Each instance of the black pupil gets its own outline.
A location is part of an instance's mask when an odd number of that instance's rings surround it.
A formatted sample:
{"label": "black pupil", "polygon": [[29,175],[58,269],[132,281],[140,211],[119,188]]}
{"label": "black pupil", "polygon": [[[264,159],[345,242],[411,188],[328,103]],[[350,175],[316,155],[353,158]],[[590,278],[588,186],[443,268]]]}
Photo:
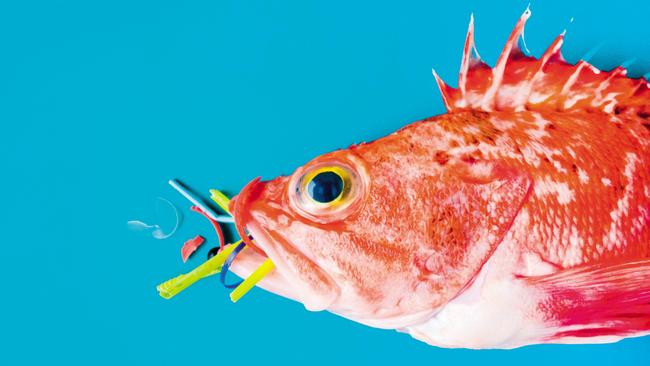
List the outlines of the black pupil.
{"label": "black pupil", "polygon": [[342,192],[344,185],[343,179],[337,174],[331,171],[328,171],[317,174],[309,183],[307,189],[311,198],[320,203],[326,203],[334,201]]}

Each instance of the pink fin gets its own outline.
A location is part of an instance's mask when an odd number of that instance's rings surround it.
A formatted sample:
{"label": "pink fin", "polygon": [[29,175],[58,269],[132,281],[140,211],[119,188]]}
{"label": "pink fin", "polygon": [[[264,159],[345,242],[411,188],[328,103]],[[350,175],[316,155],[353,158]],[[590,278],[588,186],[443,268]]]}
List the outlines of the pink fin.
{"label": "pink fin", "polygon": [[548,297],[538,307],[546,316],[550,326],[558,331],[549,337],[550,341],[568,337],[628,336],[650,333],[650,258],[642,261],[582,266],[565,270],[555,274],[525,279],[534,286],[541,289]]}
{"label": "pink fin", "polygon": [[186,241],[182,247],[181,249],[181,253],[183,262],[186,262],[189,257],[205,242],[205,239],[199,235],[198,235],[193,238]]}
{"label": "pink fin", "polygon": [[634,79],[626,77],[626,68],[618,67],[610,71],[602,71],[583,60],[574,65],[568,64],[561,55],[561,48],[564,38],[564,34],[559,35],[540,59],[524,55],[519,46],[526,22],[532,13],[526,8],[510,35],[495,66],[491,68],[479,59],[474,43],[474,18],[470,19],[459,76],[459,85],[457,89],[450,87],[436,76],[447,110],[451,112],[459,109],[504,110],[599,110],[608,113],[620,113],[624,111],[640,114],[650,114],[650,85],[644,78]]}

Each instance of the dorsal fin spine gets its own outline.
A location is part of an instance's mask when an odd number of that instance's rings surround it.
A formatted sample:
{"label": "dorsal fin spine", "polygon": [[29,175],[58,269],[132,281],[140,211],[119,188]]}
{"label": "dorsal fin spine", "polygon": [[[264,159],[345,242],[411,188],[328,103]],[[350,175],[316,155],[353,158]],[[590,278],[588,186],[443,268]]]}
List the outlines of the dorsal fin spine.
{"label": "dorsal fin spine", "polygon": [[449,88],[447,84],[440,78],[435,70],[436,69],[432,69],[432,73],[436,82],[442,97],[445,107],[448,112],[452,110],[451,106],[449,103],[450,97],[449,99],[448,90]]}
{"label": "dorsal fin spine", "polygon": [[[573,86],[580,75],[582,71],[585,67],[590,65],[589,63],[581,59],[576,66],[575,70],[569,77],[566,81],[562,88],[560,92],[561,102],[561,109],[568,109],[578,101],[578,99],[574,98],[567,99],[572,86]],[[579,99],[584,99],[583,97]]]}
{"label": "dorsal fin spine", "polygon": [[558,35],[551,45],[547,49],[544,53],[540,58],[538,62],[538,66],[536,72],[532,76],[530,81],[527,87],[526,94],[527,94],[525,99],[527,104],[530,104],[534,85],[542,78],[544,74],[544,70],[549,61],[555,57],[559,57],[561,60],[561,48],[563,44],[564,40],[564,31],[559,35]]}
{"label": "dorsal fin spine", "polygon": [[[480,61],[480,58],[476,52],[474,41],[474,19],[473,14],[471,14],[466,37],[459,75],[459,88],[462,96],[457,106],[461,108],[465,107],[468,104],[465,98],[466,92],[467,76],[470,66],[476,61]],[[476,53],[478,57],[474,58],[474,53]]]}
{"label": "dorsal fin spine", "polygon": [[[611,73],[596,89],[594,93],[595,96],[591,103],[592,106],[597,108],[606,102],[611,102],[607,100],[608,95],[603,95],[603,91],[608,87],[612,79],[620,75],[624,76],[627,72],[627,70],[621,67],[616,67]],[[609,108],[613,109],[616,105],[613,105]],[[615,102],[616,100],[614,97],[613,101]]]}
{"label": "dorsal fin spine", "polygon": [[484,95],[484,97],[481,103],[483,109],[488,111],[493,109],[495,103],[494,98],[501,84],[505,70],[506,65],[512,54],[513,50],[518,51],[518,40],[523,31],[525,24],[531,13],[530,9],[527,8],[521,16],[515,27],[510,35],[498,60],[496,65],[493,69],[493,74],[492,83]]}

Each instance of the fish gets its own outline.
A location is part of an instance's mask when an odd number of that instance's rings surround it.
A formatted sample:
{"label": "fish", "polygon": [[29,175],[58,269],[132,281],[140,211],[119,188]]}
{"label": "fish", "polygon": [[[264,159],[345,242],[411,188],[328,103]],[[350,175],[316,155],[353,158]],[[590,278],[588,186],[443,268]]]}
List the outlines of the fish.
{"label": "fish", "polygon": [[301,303],[310,311],[327,311],[367,326],[397,330],[433,346],[449,348],[508,349],[543,343],[575,344],[612,342],[650,334],[650,84],[643,78],[629,78],[623,66],[604,72],[584,60],[571,65],[562,58],[563,32],[538,59],[523,52],[520,46],[526,20],[532,15],[528,8],[520,17],[493,68],[480,60],[474,44],[474,18],[470,20],[456,89],[448,85],[433,71],[447,113],[408,124],[390,135],[318,156],[291,174],[264,181],[257,177],[244,186],[229,204],[237,230],[248,249],[240,253],[229,269],[244,279],[269,258],[276,267],[257,284],[266,290]]}

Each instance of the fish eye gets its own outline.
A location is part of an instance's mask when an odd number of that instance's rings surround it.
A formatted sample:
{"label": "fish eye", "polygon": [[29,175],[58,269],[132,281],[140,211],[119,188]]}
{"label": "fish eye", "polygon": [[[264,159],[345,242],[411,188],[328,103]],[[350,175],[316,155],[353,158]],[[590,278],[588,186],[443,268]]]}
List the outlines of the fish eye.
{"label": "fish eye", "polygon": [[289,195],[290,202],[301,215],[314,221],[327,222],[345,217],[360,200],[359,199],[365,190],[363,181],[354,166],[338,162],[324,162],[303,168],[296,172],[290,184]]}
{"label": "fish eye", "polygon": [[331,203],[341,198],[345,187],[344,178],[337,172],[330,170],[325,170],[318,173],[307,183],[307,193],[312,200],[319,203]]}

